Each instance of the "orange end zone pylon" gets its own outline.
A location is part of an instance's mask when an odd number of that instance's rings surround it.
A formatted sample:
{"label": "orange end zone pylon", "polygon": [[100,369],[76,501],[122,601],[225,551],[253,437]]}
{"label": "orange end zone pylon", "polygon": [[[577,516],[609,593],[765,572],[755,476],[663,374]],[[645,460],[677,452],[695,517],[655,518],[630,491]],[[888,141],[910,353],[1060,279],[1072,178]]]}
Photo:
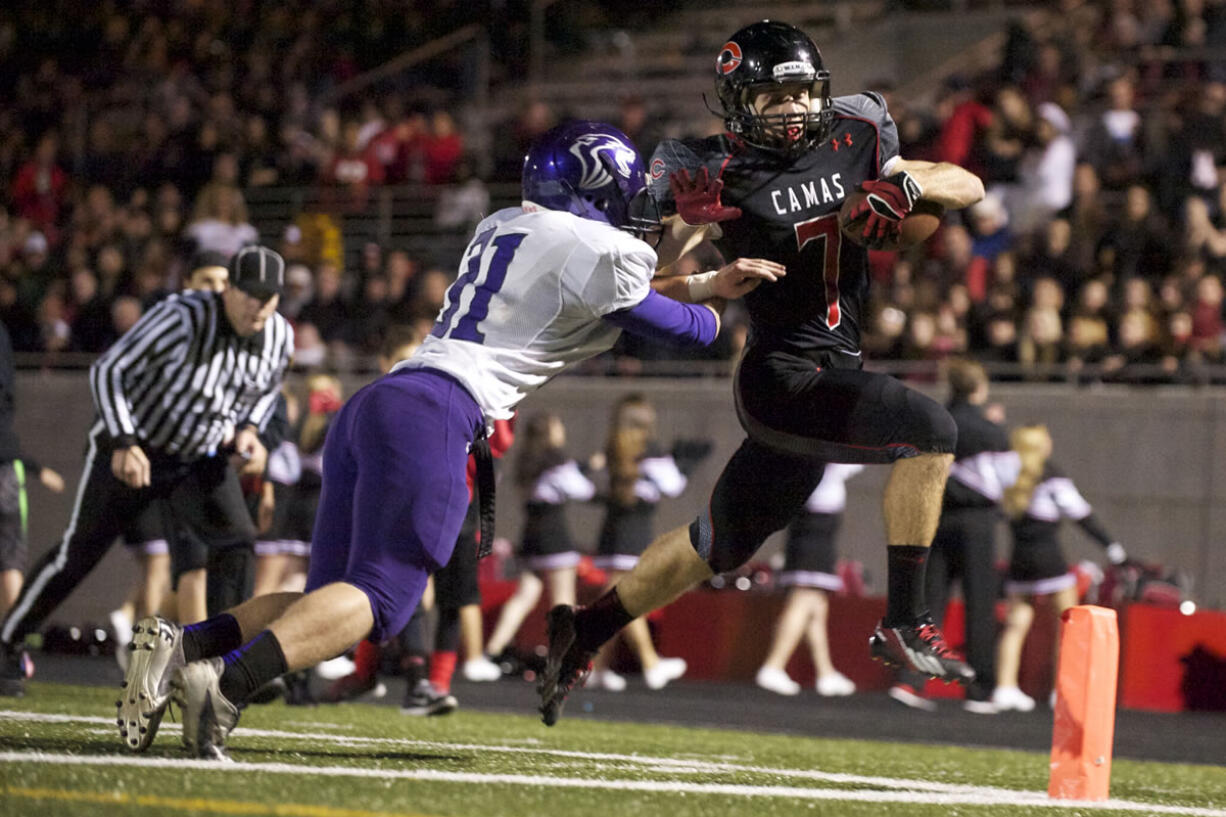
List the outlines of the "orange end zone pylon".
{"label": "orange end zone pylon", "polygon": [[1119,636],[1115,611],[1104,607],[1083,605],[1070,608],[1062,617],[1060,655],[1058,665],[1048,794],[1050,798],[1093,800],[1108,799],[1113,743],[1119,659]]}

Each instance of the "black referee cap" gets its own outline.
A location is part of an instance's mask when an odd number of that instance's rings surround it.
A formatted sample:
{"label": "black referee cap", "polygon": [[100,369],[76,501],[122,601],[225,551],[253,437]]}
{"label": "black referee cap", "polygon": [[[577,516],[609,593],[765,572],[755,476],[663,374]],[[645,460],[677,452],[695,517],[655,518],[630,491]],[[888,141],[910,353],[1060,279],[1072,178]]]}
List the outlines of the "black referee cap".
{"label": "black referee cap", "polygon": [[202,250],[195,253],[190,257],[187,268],[189,273],[202,268],[211,267],[228,267],[229,257],[225,254],[217,251],[209,250]]}
{"label": "black referee cap", "polygon": [[242,248],[231,258],[228,266],[230,283],[248,294],[261,300],[266,300],[283,291],[285,264],[282,257],[276,252],[266,247],[255,245],[251,245]]}

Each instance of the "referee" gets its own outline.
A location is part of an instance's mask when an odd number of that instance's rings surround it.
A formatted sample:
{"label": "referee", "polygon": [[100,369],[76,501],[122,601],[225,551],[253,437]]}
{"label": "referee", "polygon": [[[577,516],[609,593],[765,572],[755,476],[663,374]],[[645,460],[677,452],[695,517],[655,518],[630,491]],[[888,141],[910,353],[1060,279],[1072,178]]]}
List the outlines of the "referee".
{"label": "referee", "polygon": [[60,541],[31,569],[26,586],[0,628],[0,694],[14,696],[23,694],[20,647],[26,634],[35,630],[99,562],[129,520],[152,501],[163,498],[168,531],[175,524],[193,538],[210,542],[237,531],[249,542],[256,536],[235,471],[227,465],[229,451],[260,462],[267,456],[258,438],[273,412],[279,388],[293,348],[292,327],[276,310],[284,278],[284,261],[274,250],[250,245],[229,260],[230,287],[221,293],[205,291],[177,293],[158,303],[90,367],[90,387],[98,416],[88,435],[86,461],[67,529]]}

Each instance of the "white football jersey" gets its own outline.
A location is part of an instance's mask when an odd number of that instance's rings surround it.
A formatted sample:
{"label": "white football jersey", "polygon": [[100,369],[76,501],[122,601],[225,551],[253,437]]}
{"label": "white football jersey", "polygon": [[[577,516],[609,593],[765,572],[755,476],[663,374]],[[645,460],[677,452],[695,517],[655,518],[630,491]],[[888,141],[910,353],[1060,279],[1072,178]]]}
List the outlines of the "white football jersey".
{"label": "white football jersey", "polygon": [[601,317],[636,305],[648,295],[657,257],[650,245],[607,224],[525,203],[523,207],[502,209],[481,222],[460,263],[459,276],[450,289],[433,331],[413,355],[393,368],[426,367],[442,370],[459,380],[475,398],[488,420],[509,418],[519,401],[569,366],[610,349],[621,331]]}

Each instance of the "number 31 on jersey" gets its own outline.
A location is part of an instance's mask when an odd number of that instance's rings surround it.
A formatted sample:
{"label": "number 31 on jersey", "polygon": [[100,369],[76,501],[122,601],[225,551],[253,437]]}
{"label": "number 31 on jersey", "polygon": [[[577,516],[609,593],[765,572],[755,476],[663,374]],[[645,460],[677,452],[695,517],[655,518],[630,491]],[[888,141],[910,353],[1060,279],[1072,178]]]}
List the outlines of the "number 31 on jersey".
{"label": "number 31 on jersey", "polygon": [[[526,235],[522,233],[509,233],[492,238],[497,229],[490,229],[475,238],[469,247],[469,260],[466,270],[449,289],[447,295],[448,305],[430,333],[439,338],[448,337],[482,344],[486,338],[477,325],[487,317],[491,299],[502,287],[505,282],[508,266]],[[452,326],[456,314],[469,291],[472,291],[467,308],[456,323]],[[480,284],[476,283],[484,265],[486,273]]]}

